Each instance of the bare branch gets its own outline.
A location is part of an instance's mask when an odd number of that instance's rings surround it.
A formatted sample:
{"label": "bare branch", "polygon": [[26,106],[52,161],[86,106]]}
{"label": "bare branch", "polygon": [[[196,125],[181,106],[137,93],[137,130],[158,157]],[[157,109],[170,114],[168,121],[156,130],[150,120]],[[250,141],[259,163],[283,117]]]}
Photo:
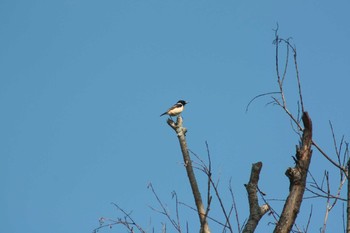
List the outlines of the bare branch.
{"label": "bare branch", "polygon": [[346,232],[345,217],[344,212],[345,214],[345,210],[344,203],[342,205],[342,216],[343,230],[344,233]]}
{"label": "bare branch", "polygon": [[190,184],[197,209],[201,227],[200,232],[201,233],[210,233],[210,231],[208,223],[206,217],[206,211],[203,204],[201,196],[195,176],[192,165],[192,162],[190,158],[189,152],[187,147],[186,136],[187,129],[182,126],[183,122],[182,117],[178,115],[176,124],[172,119],[171,121],[170,117],[167,121],[168,125],[176,132],[180,145],[187,174]]}
{"label": "bare branch", "polygon": [[275,64],[276,69],[276,73],[277,77],[278,85],[280,89],[280,93],[282,100],[282,105],[285,109],[286,107],[286,102],[284,93],[283,88],[283,82],[280,76],[279,67],[279,44],[281,40],[278,35],[276,29],[275,34],[275,46],[276,51],[275,54],[276,54],[275,58],[276,66]]}
{"label": "bare branch", "polygon": [[181,227],[179,213],[179,206],[178,197],[175,191],[173,191],[172,194],[173,197],[175,197],[176,207],[176,211],[177,225],[179,228],[179,232],[183,232],[181,231]]}
{"label": "bare branch", "polygon": [[[216,223],[224,227],[227,227],[226,224],[223,223],[216,219],[215,219],[209,215],[208,214],[207,218]],[[194,211],[197,211],[196,208],[193,207],[185,203],[180,201],[179,204],[182,205],[183,205],[188,208]]]}
{"label": "bare branch", "polygon": [[257,194],[258,188],[257,190],[258,185],[259,177],[261,171],[262,165],[261,161],[252,165],[251,174],[249,182],[245,185],[248,195],[249,206],[250,214],[247,222],[243,230],[243,233],[253,233],[255,230],[262,216],[271,208],[266,204],[259,206]]}
{"label": "bare branch", "polygon": [[327,193],[328,195],[327,199],[326,210],[324,220],[323,226],[321,232],[321,233],[325,233],[327,223],[330,210],[330,197],[329,199],[330,191],[329,178],[329,174],[326,170],[325,174],[327,187]]}
{"label": "bare branch", "polygon": [[[350,233],[350,183],[348,178],[347,181],[347,208],[347,212],[346,210],[347,216],[347,221],[346,232],[349,233]],[[350,158],[347,163],[347,175],[348,173],[347,177],[349,176],[350,168]]]}
{"label": "bare branch", "polygon": [[[208,160],[207,177],[208,177],[207,186],[207,206],[206,213],[205,211],[206,216],[208,216],[210,209],[212,199],[211,192],[211,179],[212,175],[211,168],[211,160],[209,148],[207,141],[205,142],[206,144]],[[202,163],[204,164],[203,160]]]}
{"label": "bare branch", "polygon": [[341,197],[337,195],[333,195],[331,194],[327,195],[327,192],[322,189],[318,189],[318,190],[323,193],[320,193],[316,192],[311,189],[306,187],[305,190],[311,193],[315,195],[314,196],[306,197],[302,198],[305,199],[322,198],[337,199],[335,200],[346,201],[348,200],[344,198],[341,198]]}
{"label": "bare branch", "polygon": [[246,107],[246,112],[248,112],[249,107],[251,104],[253,102],[257,99],[261,97],[269,95],[270,96],[274,94],[280,94],[280,92],[267,92],[269,93],[264,93],[256,96],[252,99],[250,100]]}
{"label": "bare branch", "polygon": [[290,232],[294,223],[300,208],[306,184],[306,179],[309,166],[311,159],[312,152],[311,148],[312,142],[312,122],[307,112],[304,112],[302,118],[304,126],[303,134],[300,145],[297,148],[296,156],[297,162],[295,168],[287,168],[286,174],[290,181],[290,192],[288,197],[285,203],[281,216],[275,228],[274,233],[285,233]]}
{"label": "bare branch", "polygon": [[235,213],[236,220],[237,224],[238,232],[241,232],[241,228],[240,224],[238,211],[235,200],[232,188],[231,178],[230,180],[229,183],[229,190],[231,195],[233,206]]}
{"label": "bare branch", "polygon": [[329,162],[339,169],[344,172],[346,172],[346,169],[340,165],[338,164],[329,157],[326,152],[323,151],[317,143],[313,140],[312,143],[314,147],[315,145],[315,147]]}
{"label": "bare branch", "polygon": [[310,224],[313,211],[313,207],[311,204],[311,208],[308,220],[305,231],[303,232],[307,233],[308,231],[309,226]]}
{"label": "bare branch", "polygon": [[[157,201],[161,207],[162,209],[162,211],[159,211],[151,207],[153,210],[158,212],[166,216],[171,223],[177,231],[178,232],[180,233],[181,232],[181,228],[180,224],[179,224],[173,219],[171,217],[169,213],[160,199],[156,193],[153,187],[152,183],[148,183],[150,184],[146,187],[150,188],[154,196],[156,197]],[[179,223],[179,218],[178,221]]]}
{"label": "bare branch", "polygon": [[299,94],[299,98],[301,107],[301,111],[304,112],[305,112],[305,110],[304,105],[302,92],[301,87],[299,72],[298,68],[297,59],[297,53],[295,47],[291,46],[289,42],[288,41],[288,45],[293,49],[294,53],[294,63],[295,67],[296,75],[298,86]]}
{"label": "bare branch", "polygon": [[[229,218],[229,214],[227,214],[227,212],[225,208],[221,197],[219,192],[218,187],[219,179],[216,185],[212,178],[211,165],[211,161],[209,149],[207,142],[206,144],[207,148],[207,152],[209,164],[208,167],[205,163],[199,156],[191,151],[190,152],[195,155],[197,159],[201,162],[199,170],[203,171],[206,175],[208,177],[208,181],[209,183],[213,188],[216,196],[218,200],[222,211],[225,217],[226,222],[224,228],[228,228],[231,233],[233,232],[233,231]],[[208,193],[209,191],[209,190],[210,186],[208,189]],[[210,196],[210,200],[211,202],[211,198]]]}
{"label": "bare branch", "polygon": [[106,227],[111,228],[115,225],[123,225],[130,233],[134,233],[134,231],[133,227],[135,227],[142,233],[146,233],[142,228],[142,227],[137,224],[133,219],[131,216],[131,213],[128,213],[123,209],[116,204],[114,203],[112,203],[116,208],[124,214],[124,216],[123,218],[119,218],[116,220],[115,220],[108,218],[103,218],[103,217],[99,219],[100,226],[92,231],[95,233],[99,231],[101,229]]}

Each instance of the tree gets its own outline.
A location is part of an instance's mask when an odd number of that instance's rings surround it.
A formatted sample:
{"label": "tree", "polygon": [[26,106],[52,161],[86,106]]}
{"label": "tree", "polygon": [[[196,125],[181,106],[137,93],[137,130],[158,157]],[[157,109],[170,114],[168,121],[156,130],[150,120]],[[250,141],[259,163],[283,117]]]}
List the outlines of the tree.
{"label": "tree", "polygon": [[[245,186],[248,196],[249,209],[250,215],[241,228],[234,196],[230,186],[229,190],[232,198],[232,204],[228,209],[223,203],[218,186],[212,177],[211,161],[208,144],[207,145],[208,164],[204,162],[200,157],[187,148],[186,135],[187,129],[183,126],[184,122],[181,116],[177,117],[176,122],[169,118],[166,123],[174,130],[178,138],[183,157],[184,165],[191,188],[196,208],[190,207],[197,212],[200,225],[199,233],[210,233],[209,223],[214,222],[221,225],[224,232],[233,232],[232,216],[235,215],[237,227],[237,232],[250,233],[255,232],[261,218],[267,213],[273,216],[275,226],[274,233],[300,232],[307,232],[312,212],[308,221],[308,225],[302,231],[295,223],[302,204],[305,199],[305,192],[311,194],[311,198],[324,198],[326,202],[326,213],[321,231],[325,233],[329,214],[335,205],[341,201],[347,204],[346,217],[343,221],[344,231],[350,233],[350,185],[348,181],[349,167],[349,155],[348,144],[343,137],[338,145],[332,124],[330,123],[336,160],[332,159],[313,139],[313,126],[312,121],[304,105],[301,81],[299,74],[296,48],[291,44],[289,39],[280,38],[276,28],[274,42],[276,53],[276,74],[279,91],[261,94],[252,99],[247,106],[247,110],[251,103],[258,98],[269,96],[273,100],[269,102],[281,108],[291,122],[294,130],[299,136],[300,140],[293,158],[295,165],[286,169],[285,175],[289,178],[289,194],[285,200],[282,212],[277,214],[270,202],[264,198],[265,194],[260,190],[258,185],[263,162],[259,161],[252,165],[249,181]],[[321,183],[309,172],[309,167],[312,160],[313,148],[329,162],[329,167],[335,167],[339,173],[340,180],[334,195],[330,189],[329,171],[325,171]],[[297,114],[295,115],[289,110],[286,96],[284,83],[289,65],[290,53],[292,54],[299,99]],[[105,227],[116,225],[123,225],[130,232],[147,232],[125,211],[114,203],[117,209],[121,211],[124,216],[115,220],[100,218],[100,226],[95,231]],[[176,218],[172,218],[153,188],[152,183],[149,186],[161,207],[159,213],[165,215],[171,224],[177,232],[187,232],[181,226],[178,214],[178,204],[184,204],[179,202],[176,193],[172,194],[176,197]],[[205,204],[200,193],[194,169],[202,171],[207,178],[207,193]],[[225,219],[219,220],[210,216],[213,196],[218,200],[219,206],[214,208],[220,208]],[[283,68],[281,73],[280,59],[280,49],[282,45],[286,48]],[[342,189],[347,181],[347,194],[345,198],[341,197]],[[259,203],[259,194],[263,202],[262,206]],[[192,155],[197,159],[194,166]],[[165,226],[163,232],[167,231]]]}

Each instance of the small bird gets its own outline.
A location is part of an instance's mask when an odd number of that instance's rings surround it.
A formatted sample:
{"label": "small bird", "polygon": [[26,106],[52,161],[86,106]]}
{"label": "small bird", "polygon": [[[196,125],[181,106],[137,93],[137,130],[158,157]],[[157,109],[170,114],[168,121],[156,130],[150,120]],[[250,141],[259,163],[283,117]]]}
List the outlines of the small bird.
{"label": "small bird", "polygon": [[170,108],[167,111],[160,115],[161,116],[166,115],[166,114],[170,116],[176,116],[180,114],[184,109],[184,106],[189,102],[187,102],[183,100],[180,100]]}

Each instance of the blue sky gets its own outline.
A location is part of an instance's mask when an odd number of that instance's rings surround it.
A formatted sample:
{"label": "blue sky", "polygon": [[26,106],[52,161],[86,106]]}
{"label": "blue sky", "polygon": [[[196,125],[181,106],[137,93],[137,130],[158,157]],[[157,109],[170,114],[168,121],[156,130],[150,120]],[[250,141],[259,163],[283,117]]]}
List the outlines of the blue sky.
{"label": "blue sky", "polygon": [[[37,233],[90,232],[97,226],[100,216],[114,218],[122,216],[110,203],[115,202],[126,210],[133,210],[133,217],[148,230],[153,226],[159,231],[164,218],[150,209],[149,205],[157,207],[155,198],[147,188],[147,183],[152,182],[160,197],[172,208],[171,192],[175,189],[181,201],[194,205],[181,159],[181,155],[176,136],[159,115],[180,98],[190,101],[183,114],[189,148],[206,158],[205,140],[209,144],[216,178],[220,178],[220,186],[225,201],[229,206],[228,182],[231,177],[242,223],[248,215],[248,202],[243,184],[248,181],[252,162],[262,161],[264,165],[261,175],[260,188],[271,198],[285,198],[288,191],[288,180],[284,175],[286,168],[293,165],[292,158],[298,139],[290,126],[290,122],[279,108],[265,104],[271,101],[268,97],[255,101],[247,114],[244,109],[253,96],[263,93],[278,90],[275,76],[274,29],[279,24],[279,34],[284,38],[292,37],[298,51],[299,69],[302,81],[305,105],[314,123],[314,138],[330,155],[334,152],[328,121],[332,120],[337,136],[350,132],[348,102],[349,98],[350,48],[348,41],[350,34],[349,1],[326,2],[314,1],[194,1],[125,0],[87,1],[73,0],[51,1],[15,1],[1,0],[0,5],[0,148],[0,180],[2,187],[0,194],[1,231],[10,233],[29,232]],[[302,227],[306,225],[311,203],[314,209],[311,233],[322,227],[326,200],[304,202],[298,223]],[[320,179],[325,169],[330,170],[333,188],[337,188],[338,174],[315,149],[310,170]],[[294,74],[291,67],[286,85],[290,109],[295,112],[296,104]],[[328,232],[341,232],[341,204],[330,215]],[[189,220],[192,233],[197,231],[197,216],[185,207],[181,207],[183,221]],[[272,217],[265,216],[256,232],[272,232]],[[199,173],[199,182],[204,196],[205,178]],[[282,202],[271,202],[277,211],[281,210]],[[219,226],[211,223],[212,232],[222,230]],[[120,227],[102,232],[125,232]],[[214,217],[221,218],[215,208],[212,212]]]}

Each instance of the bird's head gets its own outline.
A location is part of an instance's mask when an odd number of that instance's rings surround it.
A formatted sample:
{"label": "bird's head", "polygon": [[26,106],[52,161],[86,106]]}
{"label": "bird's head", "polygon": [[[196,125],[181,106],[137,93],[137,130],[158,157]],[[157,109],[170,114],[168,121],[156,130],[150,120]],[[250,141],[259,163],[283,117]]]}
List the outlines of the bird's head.
{"label": "bird's head", "polygon": [[181,103],[183,106],[189,103],[190,102],[187,102],[183,100],[180,100],[176,103]]}

